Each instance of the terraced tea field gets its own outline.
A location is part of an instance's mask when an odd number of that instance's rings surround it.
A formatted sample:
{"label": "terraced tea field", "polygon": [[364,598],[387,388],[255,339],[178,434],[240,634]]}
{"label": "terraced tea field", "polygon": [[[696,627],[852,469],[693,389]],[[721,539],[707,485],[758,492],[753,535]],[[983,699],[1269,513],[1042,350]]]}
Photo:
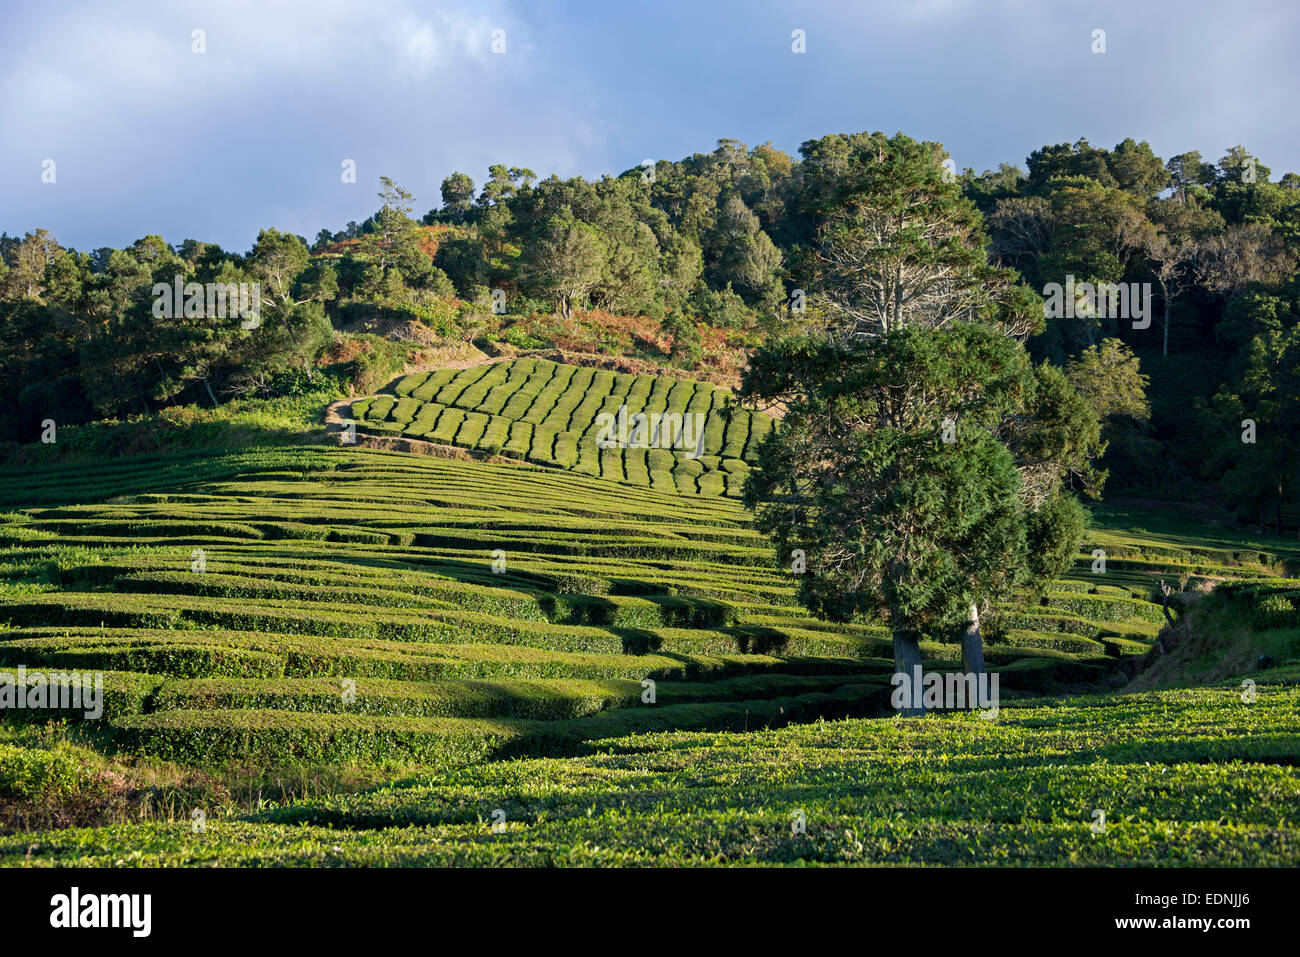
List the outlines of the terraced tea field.
{"label": "terraced tea field", "polygon": [[[86,503],[151,468],[131,459],[81,475],[72,470],[23,473],[27,483],[86,502],[9,512],[0,531],[8,590],[1,608],[0,666],[110,671],[112,737],[132,750],[196,762],[254,754],[327,760],[393,755],[455,761],[501,754],[569,750],[574,742],[643,730],[747,726],[882,710],[892,660],[888,633],[874,624],[832,625],[809,617],[793,600],[794,576],[779,571],[740,507],[724,499],[659,492],[527,465],[465,463],[389,452],[316,448],[230,457],[228,476]],[[1107,681],[1120,655],[1145,651],[1161,619],[1158,607],[1118,587],[1063,581],[1041,605],[1005,607],[988,658],[1002,669],[1004,687],[1026,691],[1067,683]],[[930,642],[923,649],[936,665],[960,661],[956,646]],[[643,702],[643,678],[656,682],[655,703]],[[10,479],[10,501],[24,495]]]}
{"label": "terraced tea field", "polygon": [[[770,416],[728,406],[731,393],[728,389],[684,379],[628,374],[526,358],[471,367],[408,375],[394,384],[392,392],[353,402],[350,413],[361,431],[392,434],[495,453],[666,492],[738,497],[760,441],[773,428]],[[601,416],[622,417],[623,424],[605,435],[608,447],[601,447],[602,430],[611,420]],[[646,416],[639,435],[635,416]]]}
{"label": "terraced tea field", "polygon": [[[887,716],[892,660],[888,633],[870,622],[836,625],[813,619],[794,603],[794,576],[779,569],[738,503],[533,465],[467,462],[376,450],[312,446],[230,454],[125,458],[109,463],[6,470],[0,482],[0,670],[105,673],[105,712],[97,721],[65,711],[79,741],[106,755],[200,768],[363,766],[425,777],[427,788],[303,804],[268,819],[236,810],[207,846],[184,841],[184,854],[253,862],[562,861],[561,845],[621,830],[647,838],[646,826],[728,804],[725,815],[702,834],[685,827],[664,852],[693,863],[732,853],[734,836],[715,829],[788,815],[783,799],[755,804],[708,789],[670,802],[635,824],[660,785],[635,798],[640,783],[694,780],[691,761],[721,761],[706,788],[751,779],[782,792],[780,762],[795,759],[833,829],[815,843],[808,859],[895,860],[909,845],[887,828],[871,840],[841,841],[848,789],[886,809],[904,792],[881,786],[894,746],[944,752],[947,732],[907,745],[908,731],[870,731],[870,758],[829,755],[824,731],[763,731],[813,720]],[[1065,720],[1045,694],[1116,688],[1123,658],[1148,651],[1163,617],[1151,599],[1158,578],[1200,571],[1257,581],[1261,556],[1231,542],[1181,543],[1099,527],[1074,572],[1041,598],[1002,605],[988,631],[987,659],[1000,676],[1003,713],[1026,705],[1020,732],[995,731],[1003,722],[958,715],[923,723],[978,742],[986,767],[999,747],[1047,747],[1054,739],[1034,722]],[[48,774],[63,758],[25,728],[43,713],[8,710],[0,762]],[[510,819],[553,820],[553,838],[435,848],[478,827],[478,818],[503,805]],[[115,857],[113,831],[47,833],[35,861]],[[417,819],[429,840],[416,847],[380,836],[332,839],[322,861],[320,823],[401,825]],[[1253,740],[1277,761],[1296,753],[1296,722],[1272,710]],[[129,834],[161,862],[178,852],[164,825],[139,825]],[[958,646],[923,642],[927,670],[961,670]],[[781,860],[802,854],[782,839],[727,859]],[[1106,576],[1089,572],[1096,541],[1113,555]],[[1288,768],[1267,779],[1284,798],[1296,784]],[[922,768],[900,769],[908,786],[926,790]],[[1025,765],[1015,787],[1041,785],[1041,772]],[[1214,786],[1209,770],[1186,772],[1197,789]],[[1121,751],[1131,736],[1115,725],[1106,731]],[[1087,715],[1117,715],[1102,698]],[[1158,696],[1147,703],[1156,716],[1171,707]],[[578,783],[593,776],[610,782],[593,791]],[[1293,854],[1289,836],[1268,853]],[[831,726],[853,740],[853,722]]]}

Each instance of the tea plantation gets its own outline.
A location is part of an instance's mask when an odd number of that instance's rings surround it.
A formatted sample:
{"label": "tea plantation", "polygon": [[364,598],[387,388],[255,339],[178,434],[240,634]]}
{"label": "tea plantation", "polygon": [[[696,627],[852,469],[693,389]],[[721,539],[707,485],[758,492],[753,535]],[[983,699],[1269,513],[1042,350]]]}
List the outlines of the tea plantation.
{"label": "tea plantation", "polygon": [[[272,780],[278,769],[352,768],[351,787],[280,789],[278,801],[232,800],[220,807],[196,791],[168,810],[93,829],[59,828],[0,839],[3,863],[492,863],[1013,862],[1294,863],[1300,727],[1292,669],[1280,668],[1248,706],[1235,685],[1117,697],[1125,659],[1148,652],[1164,618],[1154,598],[1159,578],[1211,574],[1290,596],[1297,583],[1267,578],[1263,566],[1288,554],[1262,554],[1232,537],[1195,541],[1123,528],[1133,517],[1103,512],[1074,572],[1045,594],[1001,605],[986,634],[988,663],[1001,676],[1001,712],[890,719],[891,643],[880,625],[819,622],[795,604],[795,574],[781,569],[737,502],[711,496],[526,463],[468,462],[371,449],[306,446],[226,454],[124,458],[102,464],[31,467],[0,472],[0,670],[106,673],[105,712],[98,720],[8,710],[0,739],[0,790],[10,801],[102,785],[104,775],[170,767]],[[961,670],[957,645],[924,642],[927,670]],[[189,812],[206,806],[208,830],[191,832]],[[1113,823],[1102,836],[1088,829],[1097,808]],[[1091,573],[1093,547],[1108,551],[1105,574]],[[482,375],[524,375],[503,362]],[[806,831],[790,832],[796,810],[807,818]]]}
{"label": "tea plantation", "polygon": [[[760,441],[773,427],[768,415],[730,407],[728,389],[694,381],[560,364],[544,359],[524,358],[456,369],[408,375],[394,384],[392,392],[353,402],[350,412],[361,431],[393,433],[436,443],[461,446],[574,470],[579,473],[666,491],[738,497]],[[625,434],[621,445],[601,448],[602,426],[621,415]],[[639,436],[633,416],[646,417]],[[618,439],[617,426],[607,439]]]}
{"label": "tea plantation", "polygon": [[995,722],[964,715],[911,720],[847,720],[744,732],[643,734],[595,744],[582,756],[485,763],[437,775],[416,775],[370,793],[320,799],[212,820],[197,834],[186,820],[0,836],[0,864],[109,866],[604,865],[846,864],[1203,866],[1208,865],[1294,865],[1300,860],[1295,689],[1263,688],[1253,704],[1244,704],[1234,688],[1029,702],[1003,710]]}

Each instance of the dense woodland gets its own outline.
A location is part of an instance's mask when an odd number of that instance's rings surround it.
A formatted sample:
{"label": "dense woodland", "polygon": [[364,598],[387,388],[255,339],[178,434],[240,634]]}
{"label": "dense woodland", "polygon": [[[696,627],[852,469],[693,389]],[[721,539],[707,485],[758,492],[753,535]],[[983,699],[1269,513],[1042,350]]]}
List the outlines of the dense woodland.
{"label": "dense woodland", "polygon": [[[537,348],[592,314],[638,317],[657,332],[629,348],[687,370],[712,361],[715,343],[749,351],[820,316],[844,276],[825,256],[843,202],[849,157],[884,148],[886,136],[832,134],[803,144],[797,159],[775,148],[722,140],[713,152],[591,180],[538,177],[526,168],[493,166],[481,188],[460,171],[445,177],[439,206],[417,219],[416,198],[385,177],[376,214],[335,233],[323,228],[313,242],[268,227],[245,254],[189,238],[176,246],[149,235],[124,249],[66,250],[44,229],[0,239],[0,386],[11,399],[11,412],[0,425],[0,442],[34,442],[45,419],[67,424],[151,414],[164,407],[298,394],[327,378],[345,392],[395,371],[404,357],[397,341],[364,330],[421,328],[434,338]],[[1279,177],[1240,146],[1211,163],[1193,151],[1166,160],[1129,138],[1109,151],[1082,141],[1036,149],[1024,165],[947,176],[945,206],[1007,276],[1020,305],[1039,310],[1046,285],[1067,282],[1152,284],[1153,304],[1149,328],[1072,309],[1070,318],[1048,318],[1027,343],[1033,359],[1060,368],[1103,418],[1109,491],[1224,502],[1251,525],[1281,525],[1284,506],[1300,502],[1300,175]],[[260,283],[260,323],[248,330],[237,317],[155,316],[153,287],[179,275],[187,282]],[[595,338],[590,351],[628,351],[626,342]],[[938,144],[921,144],[940,168],[948,157]],[[904,192],[913,186],[902,173],[891,187]]]}

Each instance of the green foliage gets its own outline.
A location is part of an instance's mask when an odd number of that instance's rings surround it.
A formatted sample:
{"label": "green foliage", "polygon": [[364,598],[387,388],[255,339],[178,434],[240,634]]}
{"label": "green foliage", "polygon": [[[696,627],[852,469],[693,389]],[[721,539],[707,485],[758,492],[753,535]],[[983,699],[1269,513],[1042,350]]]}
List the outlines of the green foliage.
{"label": "green foliage", "polygon": [[[819,200],[826,216],[815,237],[824,271],[817,311],[802,332],[759,349],[746,376],[743,397],[786,406],[782,427],[762,443],[757,474],[746,483],[745,499],[777,546],[777,561],[808,562],[799,586],[800,601],[816,613],[841,621],[865,613],[883,617],[895,631],[895,660],[902,671],[914,664],[918,636],[953,631],[972,618],[972,611],[1049,568],[1057,569],[1078,544],[1078,517],[1058,496],[1062,481],[1075,478],[1090,493],[1105,479],[1090,464],[1102,449],[1096,415],[1057,369],[1032,366],[1018,339],[1039,328],[1031,296],[1013,286],[1013,273],[988,266],[979,212],[943,173],[938,145],[874,134],[851,143],[821,144],[839,152],[831,187],[823,186]],[[1046,502],[1052,505],[1032,526],[1043,556],[1041,569],[1031,568],[1026,551],[1027,521]]]}
{"label": "green foliage", "polygon": [[911,322],[939,327],[955,319],[992,322],[1019,336],[1039,328],[1042,317],[1027,307],[1029,301],[1013,290],[1013,273],[988,265],[980,214],[955,183],[947,181],[942,165],[943,151],[938,144],[917,142],[901,134],[887,138],[878,132],[855,143],[844,160],[843,167],[825,187],[829,193],[819,204],[823,219],[815,237],[821,266],[819,302],[829,328],[842,342],[853,342],[892,331]]}
{"label": "green foliage", "polygon": [[[988,215],[993,250],[1002,262],[1015,266],[1033,288],[1067,279],[1148,284],[1155,290],[1152,314],[1143,318],[1087,313],[1052,319],[1031,345],[1036,354],[1065,365],[1074,356],[1079,376],[1118,375],[1114,383],[1100,382],[1092,395],[1104,398],[1108,383],[1134,417],[1114,406],[1107,414],[1108,466],[1121,487],[1196,498],[1226,490],[1240,518],[1277,524],[1277,509],[1293,499],[1285,483],[1270,482],[1264,458],[1220,440],[1234,395],[1240,397],[1254,337],[1294,327],[1297,313],[1292,307],[1298,235],[1294,227],[1300,194],[1282,182],[1269,182],[1270,171],[1243,147],[1233,147],[1215,164],[1190,151],[1170,158],[1163,170],[1147,144],[1127,139],[1108,152],[1085,142],[1045,147],[1029,156],[1029,175],[1022,180],[1007,172],[967,178],[964,189]],[[1142,356],[1142,376],[1149,377],[1150,424],[1143,422],[1130,360],[1103,363],[1088,356],[1093,349],[1111,349],[1118,338]],[[1213,410],[1209,401],[1216,393],[1223,397]]]}
{"label": "green foliage", "polygon": [[358,392],[372,392],[392,380],[405,364],[408,353],[406,345],[374,334],[357,337],[367,346],[343,366],[343,371]]}
{"label": "green foliage", "polygon": [[475,188],[473,181],[468,175],[460,172],[454,172],[443,180],[441,187],[441,192],[444,210],[453,213],[459,220],[470,209],[473,200]]}
{"label": "green foliage", "polygon": [[1278,594],[1266,596],[1260,601],[1256,611],[1254,621],[1258,627],[1264,628],[1300,627],[1300,618],[1297,614],[1297,607],[1289,597]]}
{"label": "green foliage", "polygon": [[769,398],[793,393],[781,427],[761,445],[757,470],[746,485],[745,500],[757,510],[758,526],[772,537],[782,566],[797,548],[806,552],[808,571],[799,584],[800,599],[813,611],[841,621],[860,614],[883,616],[899,632],[914,635],[939,632],[964,623],[972,600],[1006,593],[1025,560],[1025,535],[1017,503],[1020,481],[1011,452],[992,433],[1000,419],[1014,409],[1019,394],[1032,389],[1032,368],[1015,342],[985,327],[959,323],[943,331],[909,326],[875,340],[870,351],[843,352],[836,347],[812,344],[758,354],[742,395]]}
{"label": "green foliage", "polygon": [[[913,722],[849,720],[771,729],[654,733],[602,740],[588,753],[569,758],[537,757],[445,770],[422,769],[398,782],[362,793],[320,797],[223,819],[210,818],[205,834],[169,821],[19,835],[0,848],[3,863],[49,866],[104,866],[132,848],[143,866],[225,865],[346,866],[890,865],[975,866],[1294,866],[1300,853],[1289,812],[1300,796],[1294,767],[1296,722],[1284,688],[1264,688],[1256,705],[1244,706],[1235,687],[1004,704],[996,722],[956,714]],[[1105,830],[1094,834],[1093,808],[1106,810]],[[491,811],[505,810],[505,831],[494,831]],[[807,830],[794,833],[790,819],[802,810]]]}
{"label": "green foliage", "polygon": [[384,204],[376,215],[375,229],[363,238],[360,249],[385,273],[391,269],[399,270],[401,275],[422,282],[428,275],[431,262],[429,256],[416,243],[416,224],[410,217],[413,196],[386,176],[380,176],[382,187],[379,195]]}
{"label": "green foliage", "polygon": [[11,799],[50,799],[82,789],[85,773],[73,756],[57,751],[20,747],[0,742],[0,797]]}
{"label": "green foliage", "polygon": [[589,293],[600,281],[605,248],[601,235],[596,229],[581,222],[564,220],[557,217],[548,222],[538,238],[526,248],[522,262],[528,287],[536,294],[551,299],[563,317],[568,318],[572,304],[585,305]]}
{"label": "green foliage", "polygon": [[1023,574],[1026,581],[1042,589],[1048,581],[1062,576],[1073,563],[1086,527],[1086,512],[1073,496],[1059,489],[1054,491],[1044,503],[1026,516],[1026,566]]}
{"label": "green foliage", "polygon": [[661,332],[672,339],[670,355],[675,362],[689,368],[693,367],[703,360],[703,340],[698,327],[694,321],[679,313],[670,313],[661,324]]}
{"label": "green foliage", "polygon": [[1112,418],[1125,418],[1139,423],[1149,421],[1150,409],[1144,393],[1150,381],[1140,373],[1138,357],[1119,339],[1108,339],[1097,346],[1089,347],[1070,363],[1067,374],[1071,384],[1093,407],[1098,417],[1109,425]]}
{"label": "green foliage", "polygon": [[1270,504],[1274,527],[1281,533],[1283,506],[1300,500],[1300,451],[1293,438],[1300,433],[1300,324],[1284,331],[1275,329],[1257,335],[1250,344],[1239,387],[1231,392],[1224,390],[1213,402],[1227,434],[1218,449],[1218,459],[1225,467],[1224,485],[1244,516],[1263,513]]}
{"label": "green foliage", "polygon": [[1070,385],[1088,402],[1103,425],[1106,453],[1102,460],[1112,481],[1121,486],[1141,485],[1155,477],[1161,455],[1160,445],[1150,436],[1151,411],[1147,398],[1149,379],[1140,370],[1139,358],[1120,340],[1111,338],[1085,350],[1067,366],[1066,372]]}
{"label": "green foliage", "polygon": [[[510,316],[586,307],[659,319],[672,314],[736,332],[729,344],[760,342],[800,289],[810,306],[800,323],[854,325],[845,294],[861,281],[926,323],[975,314],[1018,332],[1042,323],[1040,292],[1048,281],[1149,283],[1155,292],[1149,326],[1105,314],[1052,318],[1030,344],[1034,355],[1064,366],[1121,341],[1142,360],[1152,421],[1107,422],[1108,466],[1121,486],[1137,489],[1223,485],[1243,519],[1276,521],[1276,508],[1294,501],[1289,488],[1265,490],[1266,465],[1233,461],[1212,437],[1225,427],[1208,402],[1216,394],[1241,397],[1255,337],[1296,326],[1295,266],[1300,257],[1300,192],[1294,172],[1279,177],[1241,145],[1211,163],[1191,151],[1161,162],[1145,141],[1127,137],[1109,150],[1083,140],[1035,149],[1024,166],[950,177],[941,145],[863,131],[808,140],[795,158],[771,147],[720,140],[715,150],[595,180],[537,176],[524,167],[493,164],[478,198],[471,177],[456,171],[443,180],[443,208],[415,226],[410,193],[384,177],[376,213],[335,233],[322,229],[310,255],[303,239],[267,228],[244,256],[192,239],[172,247],[155,235],[118,250],[67,251],[44,229],[0,241],[0,387],[16,406],[0,427],[0,440],[34,441],[45,418],[63,425],[152,413],[163,407],[268,395],[266,382],[287,370],[310,370],[333,341],[332,327],[389,327],[397,337],[465,339],[500,336],[488,290],[504,289]],[[154,285],[179,276],[186,282],[260,282],[263,316],[259,329],[196,315],[160,321],[150,314]],[[938,309],[931,293],[945,271],[964,277]],[[879,242],[857,243],[872,219],[909,225],[882,231]],[[550,344],[563,329],[537,327],[527,342]],[[1204,408],[1186,400],[1189,389],[1206,400]]]}

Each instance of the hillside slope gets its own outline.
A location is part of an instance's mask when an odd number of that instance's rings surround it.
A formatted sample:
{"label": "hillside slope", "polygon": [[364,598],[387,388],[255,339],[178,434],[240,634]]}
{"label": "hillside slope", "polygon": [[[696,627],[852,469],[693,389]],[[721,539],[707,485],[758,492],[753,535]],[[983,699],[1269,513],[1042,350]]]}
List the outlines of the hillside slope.
{"label": "hillside slope", "polygon": [[[205,459],[206,477],[181,466],[130,459],[103,466],[19,471],[3,484],[10,501],[53,491],[74,503],[9,512],[0,530],[8,588],[0,604],[0,666],[111,671],[108,732],[119,747],[192,763],[256,756],[266,760],[438,759],[454,763],[497,754],[570,751],[581,740],[666,728],[753,727],[796,719],[882,711],[892,662],[888,632],[874,623],[837,625],[813,619],[794,602],[795,576],[773,567],[768,547],[739,506],[724,499],[658,491],[535,466],[463,462],[357,449],[301,448]],[[1125,652],[1146,651],[1159,611],[1121,591],[1094,594],[1064,581],[1041,605],[1008,605],[1001,616],[1007,633],[987,651],[1008,692],[1109,679]],[[960,663],[958,647],[930,641],[922,649],[937,667]],[[658,682],[656,702],[643,701],[643,678]],[[345,702],[342,681],[355,682]]]}
{"label": "hillside slope", "polygon": [[[731,391],[711,384],[664,376],[636,375],[527,357],[463,369],[450,368],[405,376],[389,393],[354,401],[350,412],[361,431],[399,435],[510,456],[666,492],[738,497],[761,440],[773,428],[770,416],[730,406]],[[638,415],[646,417],[638,432]]]}

